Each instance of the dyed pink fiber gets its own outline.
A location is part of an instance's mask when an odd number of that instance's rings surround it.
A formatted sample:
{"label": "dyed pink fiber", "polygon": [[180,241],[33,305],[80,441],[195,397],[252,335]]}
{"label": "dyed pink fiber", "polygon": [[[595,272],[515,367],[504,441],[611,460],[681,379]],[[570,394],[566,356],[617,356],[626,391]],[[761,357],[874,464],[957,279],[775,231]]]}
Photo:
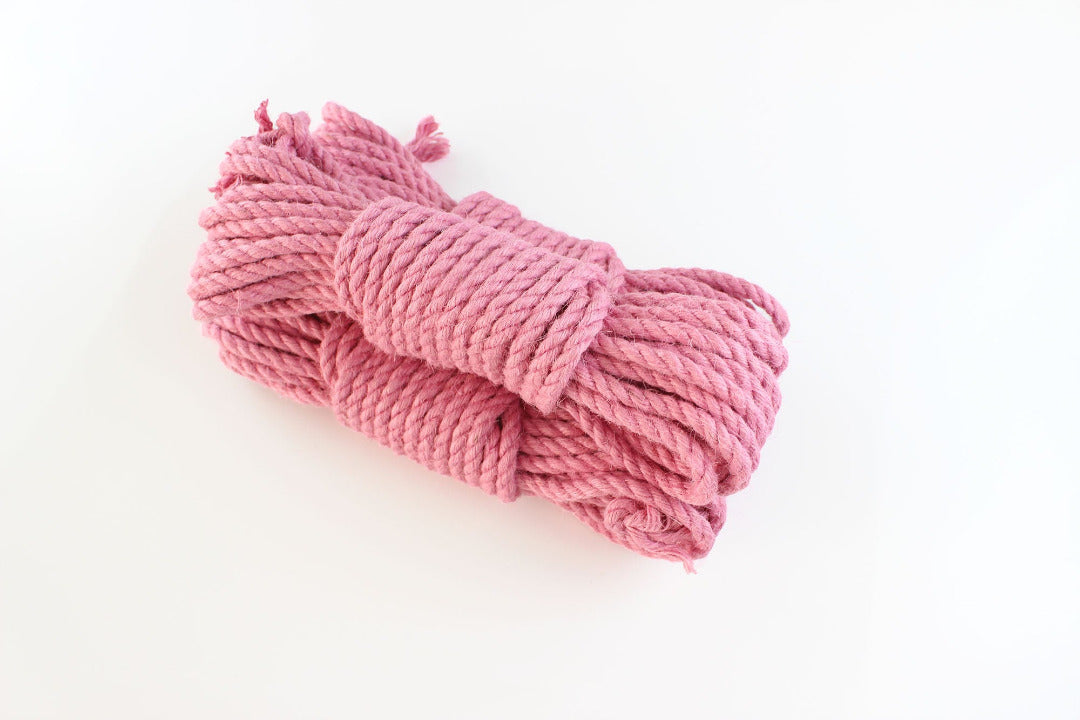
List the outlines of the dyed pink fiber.
{"label": "dyed pink fiber", "polygon": [[219,343],[227,366],[298,401],[329,406],[343,423],[437,471],[510,501],[522,494],[542,496],[572,512],[603,535],[641,554],[690,563],[708,552],[725,517],[725,496],[746,486],[780,406],[777,378],[786,365],[787,316],[777,302],[757,286],[724,273],[695,269],[626,271],[610,246],[569,236],[524,218],[516,208],[482,192],[455,203],[421,166],[446,154],[449,146],[430,117],[421,123],[416,138],[405,147],[380,127],[332,103],[323,108],[324,126],[311,133],[306,114],[283,114],[272,125],[263,104],[256,113],[260,133],[235,141],[221,165],[215,203],[199,217],[208,238],[199,250],[189,289],[197,318]]}

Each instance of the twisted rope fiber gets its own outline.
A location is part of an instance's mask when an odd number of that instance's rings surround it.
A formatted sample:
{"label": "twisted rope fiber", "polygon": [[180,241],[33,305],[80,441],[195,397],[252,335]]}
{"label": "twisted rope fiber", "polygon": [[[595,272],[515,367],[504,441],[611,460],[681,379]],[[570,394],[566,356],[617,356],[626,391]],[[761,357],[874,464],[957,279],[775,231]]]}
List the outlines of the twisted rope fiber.
{"label": "twisted rope fiber", "polygon": [[701,269],[626,270],[610,246],[569,236],[524,218],[515,207],[482,192],[455,203],[421,165],[444,156],[449,146],[430,117],[420,124],[415,140],[404,146],[378,126],[332,103],[323,108],[324,125],[311,133],[306,113],[280,114],[275,127],[262,104],[256,112],[259,133],[235,141],[222,164],[213,204],[199,218],[208,238],[199,249],[189,289],[196,318],[220,345],[222,361],[235,371],[302,402],[330,406],[342,423],[435,470],[509,501],[523,494],[542,496],[570,511],[603,535],[643,555],[690,562],[707,554],[725,518],[725,496],[746,486],[780,405],[777,380],[788,360],[781,341],[789,324],[781,306],[757,286],[729,275]]}

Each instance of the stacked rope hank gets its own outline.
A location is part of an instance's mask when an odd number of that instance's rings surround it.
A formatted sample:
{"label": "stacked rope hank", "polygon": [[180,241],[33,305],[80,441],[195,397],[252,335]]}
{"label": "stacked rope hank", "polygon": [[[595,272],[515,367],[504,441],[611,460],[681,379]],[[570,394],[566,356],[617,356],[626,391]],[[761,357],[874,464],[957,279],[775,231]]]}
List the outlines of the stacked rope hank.
{"label": "stacked rope hank", "polygon": [[[611,425],[634,434],[634,455],[644,455],[679,478],[664,489],[690,503],[705,503],[716,492],[726,494],[744,487],[759,458],[760,447],[769,433],[780,400],[776,380],[787,359],[779,339],[787,324],[782,310],[760,288],[727,275],[708,271],[666,270],[633,273],[632,284],[621,293],[604,332],[564,392],[563,402],[602,444],[609,445],[619,433],[606,432]],[[306,150],[318,165],[337,160],[337,169],[355,181],[362,204],[380,193],[445,207],[452,203],[409,152],[380,128],[339,108],[329,109],[327,124],[314,142],[306,134],[294,141],[280,129],[267,133],[268,139]],[[340,311],[326,280],[334,266],[327,251],[321,257],[301,258],[298,268],[276,268],[259,286],[248,282],[244,292],[258,300],[257,293],[297,292],[256,311],[271,312],[281,304],[287,313],[301,307]],[[317,220],[330,225],[330,236],[318,239],[331,247],[356,208],[325,206],[316,218],[279,216],[273,220],[284,228],[295,222],[311,228]],[[542,248],[571,249],[576,257],[595,244],[574,241],[529,222],[524,228],[527,239]],[[338,182],[315,178],[319,187],[304,187],[296,195],[311,195]],[[597,257],[614,279],[612,254],[607,247]],[[307,128],[291,115],[281,128]],[[772,321],[749,305],[756,302],[771,314]],[[226,306],[234,306],[236,295],[227,296]],[[497,215],[488,209],[481,221]]]}
{"label": "stacked rope hank", "polygon": [[[707,553],[724,518],[723,495],[745,484],[780,401],[775,381],[786,360],[780,340],[787,324],[781,308],[756,286],[720,273],[678,270],[625,273],[609,246],[576,239],[523,219],[514,207],[480,194],[456,205],[423,169],[419,158],[375,125],[333,104],[324,109],[325,126],[311,135],[305,114],[282,115],[274,128],[263,105],[257,113],[261,133],[235,142],[222,166],[216,204],[201,216],[209,236],[197,260],[190,289],[197,315],[220,344],[226,365],[297,400],[331,406],[346,424],[429,466],[508,500],[522,493],[546,497],[571,511],[604,535],[643,554],[688,562]],[[600,322],[553,353],[563,374],[538,373],[524,395],[531,405],[507,390],[506,369],[524,377],[533,344],[542,343],[554,315],[513,354],[502,343],[473,343],[473,333],[443,338],[437,325],[416,336],[425,316],[407,310],[440,285],[440,276],[420,272],[404,283],[397,265],[384,264],[362,284],[342,268],[354,259],[364,237],[369,243],[368,261],[385,241],[424,251],[441,234],[451,255],[465,236],[490,255],[506,248],[546,260],[558,279],[581,277],[590,291],[549,303],[562,318],[578,297]],[[429,121],[411,147],[428,159],[445,152],[445,142],[424,145],[437,128]],[[397,299],[388,305],[364,300],[369,289],[373,299]],[[429,236],[410,234],[422,225]]]}

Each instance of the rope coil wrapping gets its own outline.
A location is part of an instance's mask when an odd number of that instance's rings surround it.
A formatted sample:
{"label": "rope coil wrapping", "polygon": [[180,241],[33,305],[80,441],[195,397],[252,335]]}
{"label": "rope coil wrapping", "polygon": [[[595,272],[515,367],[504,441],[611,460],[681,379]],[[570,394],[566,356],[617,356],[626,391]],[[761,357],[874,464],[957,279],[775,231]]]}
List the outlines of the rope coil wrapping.
{"label": "rope coil wrapping", "polygon": [[362,211],[341,238],[334,262],[335,285],[342,310],[362,326],[365,337],[388,353],[418,358],[438,367],[453,368],[485,377],[549,414],[561,396],[581,358],[598,334],[612,302],[606,276],[600,268],[541,249],[513,236],[462,217],[394,198],[383,198]]}
{"label": "rope coil wrapping", "polygon": [[220,169],[216,203],[199,217],[208,238],[199,250],[189,289],[195,316],[219,343],[225,365],[300,401],[330,406],[342,423],[433,469],[509,501],[524,493],[544,497],[568,509],[602,534],[644,555],[690,562],[708,552],[724,519],[724,497],[746,485],[780,405],[777,379],[788,359],[781,342],[789,324],[781,306],[754,284],[709,270],[626,271],[610,246],[566,235],[524,218],[515,207],[482,192],[455,203],[424,170],[421,162],[440,158],[449,148],[430,118],[422,122],[415,140],[405,147],[378,126],[332,103],[323,108],[324,125],[312,134],[306,114],[282,114],[273,126],[263,104],[256,113],[260,133],[235,141]]}

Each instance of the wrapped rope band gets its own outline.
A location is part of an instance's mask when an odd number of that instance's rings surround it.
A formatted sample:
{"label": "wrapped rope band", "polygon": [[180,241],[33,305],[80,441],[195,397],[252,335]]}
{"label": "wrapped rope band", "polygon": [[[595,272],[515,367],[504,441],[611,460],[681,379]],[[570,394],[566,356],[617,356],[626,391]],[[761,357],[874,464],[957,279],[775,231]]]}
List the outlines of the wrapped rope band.
{"label": "wrapped rope band", "polygon": [[388,353],[417,358],[438,367],[453,368],[484,377],[514,393],[543,412],[551,413],[583,355],[595,339],[612,305],[608,278],[599,267],[538,248],[515,236],[458,216],[392,197],[377,201],[361,212],[340,240],[334,264],[336,289],[344,312],[361,325],[366,338]]}

